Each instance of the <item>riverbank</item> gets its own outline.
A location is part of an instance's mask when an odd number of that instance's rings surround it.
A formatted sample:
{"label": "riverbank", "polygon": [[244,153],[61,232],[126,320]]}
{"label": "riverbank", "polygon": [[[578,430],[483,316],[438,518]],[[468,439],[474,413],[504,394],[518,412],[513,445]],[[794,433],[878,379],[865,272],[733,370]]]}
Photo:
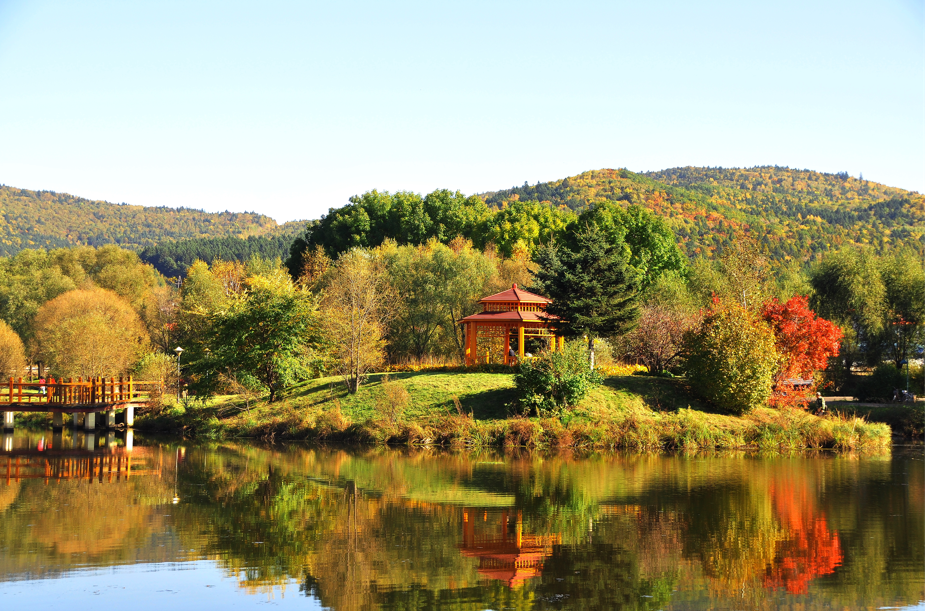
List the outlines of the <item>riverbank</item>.
{"label": "riverbank", "polygon": [[690,396],[681,380],[638,376],[610,377],[575,409],[561,419],[512,416],[508,407],[514,400],[513,376],[505,373],[455,372],[419,372],[373,375],[355,396],[348,394],[339,378],[312,380],[289,390],[282,399],[272,404],[239,396],[217,397],[206,402],[188,401],[137,416],[136,429],[212,439],[243,438],[307,440],[344,443],[467,446],[570,447],[596,449],[658,450],[663,449],[780,449],[831,448],[846,450],[885,448],[890,445],[891,431],[886,424],[871,422],[860,416],[835,414],[821,418],[802,411],[759,409],[742,418],[716,414]]}

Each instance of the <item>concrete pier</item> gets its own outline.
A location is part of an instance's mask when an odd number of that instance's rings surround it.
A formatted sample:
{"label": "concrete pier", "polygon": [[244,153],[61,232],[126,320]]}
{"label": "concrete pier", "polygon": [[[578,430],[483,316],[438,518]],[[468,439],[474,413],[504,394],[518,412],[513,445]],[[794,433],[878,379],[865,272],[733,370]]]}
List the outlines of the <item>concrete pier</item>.
{"label": "concrete pier", "polygon": [[53,430],[61,430],[63,427],[63,412],[53,412]]}
{"label": "concrete pier", "polygon": [[134,406],[127,406],[125,410],[125,425],[128,427],[132,427],[134,424]]}
{"label": "concrete pier", "polygon": [[87,412],[84,416],[84,431],[95,431],[96,425],[96,414],[92,412]]}
{"label": "concrete pier", "polygon": [[4,430],[13,430],[14,426],[14,412],[10,411],[8,412],[2,412],[3,416],[3,422],[2,426]]}
{"label": "concrete pier", "polygon": [[71,414],[71,422],[72,428],[76,430],[82,426],[83,422],[83,414],[76,412]]}
{"label": "concrete pier", "polygon": [[105,425],[107,429],[111,429],[115,427],[116,422],[115,421],[115,410],[110,410],[105,413]]}

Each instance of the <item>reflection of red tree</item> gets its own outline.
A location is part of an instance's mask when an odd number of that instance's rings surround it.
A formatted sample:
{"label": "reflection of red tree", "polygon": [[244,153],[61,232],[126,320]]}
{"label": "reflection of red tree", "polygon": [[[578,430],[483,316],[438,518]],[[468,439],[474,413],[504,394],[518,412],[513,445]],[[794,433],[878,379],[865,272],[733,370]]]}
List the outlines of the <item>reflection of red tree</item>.
{"label": "reflection of red tree", "polygon": [[809,581],[819,576],[833,573],[835,568],[841,564],[843,558],[838,534],[829,531],[823,514],[815,514],[812,501],[805,484],[799,485],[790,480],[780,485],[772,485],[770,492],[781,523],[788,531],[788,538],[778,543],[773,565],[769,568],[764,581],[765,587],[772,588],[784,587],[789,592],[795,594],[806,593]]}

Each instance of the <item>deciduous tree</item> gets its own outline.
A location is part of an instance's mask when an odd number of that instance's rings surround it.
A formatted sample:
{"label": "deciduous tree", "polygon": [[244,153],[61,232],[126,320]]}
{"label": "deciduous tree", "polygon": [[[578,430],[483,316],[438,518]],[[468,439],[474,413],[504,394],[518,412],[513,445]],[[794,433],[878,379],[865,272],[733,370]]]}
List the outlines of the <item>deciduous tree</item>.
{"label": "deciduous tree", "polygon": [[343,377],[349,392],[356,393],[369,371],[381,363],[385,355],[385,335],[388,322],[392,316],[394,295],[389,285],[385,265],[366,250],[354,249],[341,256],[334,265],[325,288],[322,303],[322,327],[332,355],[334,370]]}
{"label": "deciduous tree", "polygon": [[14,330],[7,324],[0,319],[0,382],[10,377],[20,377],[26,364],[24,344]]}
{"label": "deciduous tree", "polygon": [[40,355],[59,377],[91,377],[119,375],[128,371],[141,355],[148,342],[147,332],[138,315],[128,302],[111,291],[99,288],[87,290],[74,290],[61,295],[43,305],[36,316],[35,326]]}
{"label": "deciduous tree", "polygon": [[685,339],[686,371],[692,389],[705,399],[728,413],[742,414],[767,403],[771,395],[773,377],[778,368],[779,356],[775,347],[775,337],[769,325],[755,313],[736,303],[724,303],[717,299],[700,328],[688,333]]}

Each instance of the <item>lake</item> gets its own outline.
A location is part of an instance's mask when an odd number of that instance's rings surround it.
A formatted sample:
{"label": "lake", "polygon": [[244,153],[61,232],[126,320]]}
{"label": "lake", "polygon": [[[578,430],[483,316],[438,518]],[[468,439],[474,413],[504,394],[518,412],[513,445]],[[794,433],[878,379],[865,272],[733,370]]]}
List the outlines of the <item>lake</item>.
{"label": "lake", "polygon": [[0,602],[5,610],[67,607],[123,610],[274,606],[338,610],[383,609],[872,609],[922,607],[925,596],[925,472],[922,446],[894,447],[891,453],[872,456],[819,453],[782,456],[741,453],[678,455],[549,454],[319,447],[145,439],[139,436],[19,431],[3,437],[0,452]]}

